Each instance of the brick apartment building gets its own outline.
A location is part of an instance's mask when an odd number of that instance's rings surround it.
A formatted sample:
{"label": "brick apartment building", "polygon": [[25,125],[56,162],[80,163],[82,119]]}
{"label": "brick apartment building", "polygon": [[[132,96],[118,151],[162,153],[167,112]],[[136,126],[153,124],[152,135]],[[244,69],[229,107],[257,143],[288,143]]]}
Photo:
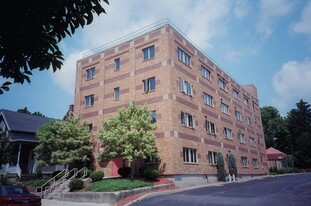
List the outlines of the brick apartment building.
{"label": "brick apartment building", "polygon": [[[76,115],[83,121],[88,122],[94,133],[94,148],[95,154],[101,150],[101,142],[96,139],[96,135],[103,120],[107,120],[109,116],[114,114],[120,107],[127,107],[133,99],[138,105],[147,104],[148,109],[152,114],[158,127],[154,132],[161,159],[157,164],[162,174],[179,184],[196,183],[210,181],[215,181],[217,172],[215,158],[217,152],[221,152],[225,158],[225,164],[227,168],[227,156],[230,152],[236,157],[239,176],[248,176],[265,174],[267,170],[267,159],[260,110],[256,88],[252,85],[241,86],[206,56],[188,38],[183,35],[168,21],[139,31],[136,35],[132,35],[122,39],[112,45],[91,54],[77,62],[74,106]],[[105,172],[106,176],[117,175],[117,169],[122,166],[120,159],[115,159],[109,162],[97,163],[97,167],[102,168]]]}

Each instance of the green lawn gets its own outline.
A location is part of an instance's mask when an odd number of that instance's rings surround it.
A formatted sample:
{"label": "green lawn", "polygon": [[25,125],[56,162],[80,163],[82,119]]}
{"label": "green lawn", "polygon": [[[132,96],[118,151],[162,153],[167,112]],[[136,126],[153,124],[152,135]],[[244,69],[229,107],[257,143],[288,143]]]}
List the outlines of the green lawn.
{"label": "green lawn", "polygon": [[128,190],[137,188],[144,187],[152,186],[152,183],[141,180],[133,179],[106,179],[108,180],[103,180],[92,184],[88,187],[86,189],[87,191],[100,192],[111,192],[115,191]]}

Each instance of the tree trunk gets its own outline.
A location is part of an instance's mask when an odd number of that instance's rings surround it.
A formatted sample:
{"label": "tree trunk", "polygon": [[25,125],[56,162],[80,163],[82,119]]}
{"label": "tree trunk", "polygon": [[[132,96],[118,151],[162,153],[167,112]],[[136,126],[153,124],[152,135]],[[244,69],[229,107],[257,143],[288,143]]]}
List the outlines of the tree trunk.
{"label": "tree trunk", "polygon": [[131,177],[133,180],[134,176],[134,171],[135,165],[135,161],[132,161],[131,166]]}

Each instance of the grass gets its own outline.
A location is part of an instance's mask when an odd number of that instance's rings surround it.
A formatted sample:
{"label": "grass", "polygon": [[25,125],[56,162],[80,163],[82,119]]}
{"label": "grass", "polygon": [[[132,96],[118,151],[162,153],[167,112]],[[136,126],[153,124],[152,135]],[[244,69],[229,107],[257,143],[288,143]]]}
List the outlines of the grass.
{"label": "grass", "polygon": [[104,180],[97,182],[94,183],[85,189],[88,191],[97,192],[111,192],[115,191],[128,190],[137,188],[144,187],[152,186],[152,183],[141,180],[135,179],[106,179],[108,180]]}
{"label": "grass", "polygon": [[25,187],[26,186],[30,185],[29,186],[37,187],[41,186],[49,180],[50,179],[32,179],[34,180],[30,180],[24,183]]}

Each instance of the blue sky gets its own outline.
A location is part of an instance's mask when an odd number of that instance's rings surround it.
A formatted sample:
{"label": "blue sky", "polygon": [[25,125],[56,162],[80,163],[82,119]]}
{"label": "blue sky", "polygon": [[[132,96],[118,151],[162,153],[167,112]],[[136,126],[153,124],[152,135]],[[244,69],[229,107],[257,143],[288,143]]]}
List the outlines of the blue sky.
{"label": "blue sky", "polygon": [[[32,112],[39,111],[47,116],[55,118],[62,118],[70,105],[74,102],[74,86],[76,61],[82,57],[83,53],[97,48],[146,26],[165,18],[169,20],[187,36],[215,62],[241,84],[254,84],[258,89],[260,106],[275,106],[283,116],[291,109],[295,108],[295,104],[301,98],[310,103],[311,99],[311,1],[277,0],[264,0],[260,1],[246,0],[195,0],[159,0],[155,1],[139,0],[110,0],[110,5],[103,4],[108,13],[95,18],[92,24],[79,29],[72,37],[68,37],[59,44],[65,56],[63,68],[55,73],[51,71],[34,72],[31,84],[13,85],[9,91],[0,96],[0,108],[15,110],[26,107]],[[0,77],[0,84],[4,81]]]}

